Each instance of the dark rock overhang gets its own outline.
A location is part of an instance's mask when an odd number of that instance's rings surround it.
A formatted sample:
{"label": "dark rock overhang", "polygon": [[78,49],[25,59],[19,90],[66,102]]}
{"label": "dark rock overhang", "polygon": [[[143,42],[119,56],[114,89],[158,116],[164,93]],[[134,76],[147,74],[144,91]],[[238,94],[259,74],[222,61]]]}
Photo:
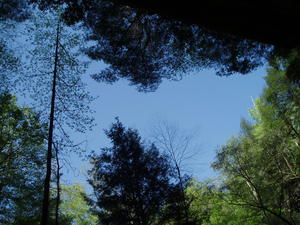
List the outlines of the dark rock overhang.
{"label": "dark rock overhang", "polygon": [[274,45],[279,47],[290,48],[300,46],[299,24],[300,18],[300,1],[298,0],[236,0],[210,0],[202,1],[188,0],[182,1],[160,0],[150,0],[146,1],[136,0],[111,0],[119,3],[133,7],[151,14],[157,14],[167,18],[184,21],[185,23],[194,24],[208,28],[215,31],[236,35],[240,37]]}

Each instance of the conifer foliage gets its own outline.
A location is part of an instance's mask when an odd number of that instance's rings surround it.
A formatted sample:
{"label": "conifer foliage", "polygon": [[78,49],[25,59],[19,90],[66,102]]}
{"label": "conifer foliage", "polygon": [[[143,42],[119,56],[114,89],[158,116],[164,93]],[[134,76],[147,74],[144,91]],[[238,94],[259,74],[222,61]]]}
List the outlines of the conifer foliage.
{"label": "conifer foliage", "polygon": [[98,210],[98,214],[102,224],[112,224],[127,225],[131,224],[142,225],[159,224],[159,216],[166,201],[172,185],[171,181],[172,175],[169,163],[165,156],[159,153],[158,149],[154,145],[146,146],[142,141],[136,130],[127,129],[118,121],[112,125],[110,130],[106,131],[106,135],[111,139],[112,147],[102,149],[101,154],[91,157],[92,168],[89,172],[90,177],[89,182],[92,186],[97,199],[95,203]]}

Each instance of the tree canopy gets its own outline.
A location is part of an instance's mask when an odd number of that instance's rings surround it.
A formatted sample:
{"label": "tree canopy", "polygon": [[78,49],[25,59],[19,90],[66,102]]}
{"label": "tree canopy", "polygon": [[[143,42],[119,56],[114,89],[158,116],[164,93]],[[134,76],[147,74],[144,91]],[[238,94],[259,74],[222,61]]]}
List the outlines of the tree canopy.
{"label": "tree canopy", "polygon": [[29,5],[29,0],[1,0],[0,7],[0,20],[11,19],[17,21],[22,21],[26,19],[29,16],[30,12],[28,5]]}
{"label": "tree canopy", "polygon": [[233,138],[225,145],[220,150],[217,154],[217,160],[214,164],[215,168],[225,175],[225,184],[226,188],[233,197],[230,201],[233,204],[248,208],[259,213],[263,217],[262,222],[266,224],[298,224],[300,220],[299,207],[300,201],[299,156],[299,143],[300,139],[299,132],[299,101],[300,93],[299,85],[291,81],[287,77],[287,68],[289,68],[289,60],[277,59],[269,69],[266,78],[267,86],[264,90],[262,95],[255,103],[254,107],[251,111],[251,115],[256,122],[253,124],[243,121],[242,124],[242,135]]}
{"label": "tree canopy", "polygon": [[[115,2],[103,0],[101,1],[88,0],[84,1],[64,1],[67,5],[64,18],[70,24],[81,20],[90,33],[88,39],[95,44],[85,50],[90,57],[95,60],[102,60],[109,66],[104,70],[93,75],[94,79],[100,81],[113,82],[121,78],[125,78],[129,80],[131,84],[136,85],[139,90],[147,91],[151,91],[155,90],[163,79],[170,79],[177,80],[181,78],[185,72],[206,68],[214,68],[219,75],[229,75],[233,73],[247,73],[262,65],[270,54],[271,46],[264,44],[209,30],[205,28],[193,25],[189,25],[177,20],[170,20],[163,18],[159,15],[151,14],[125,6],[119,4]],[[58,4],[58,2],[36,0],[42,8],[49,7],[49,5]]]}
{"label": "tree canopy", "polygon": [[44,162],[45,152],[44,142],[45,138],[45,125],[39,121],[39,116],[30,109],[25,107],[21,108],[16,105],[16,98],[12,95],[5,93],[0,95],[0,194],[0,224],[24,224],[30,220],[35,220],[38,216],[40,212],[42,187],[42,181],[44,177],[44,172],[45,166]]}
{"label": "tree canopy", "polygon": [[87,203],[86,198],[89,198],[88,197],[82,185],[78,184],[76,184],[69,186],[63,185],[62,188],[61,200],[60,213],[63,217],[68,218],[72,221],[71,224],[74,225],[95,225],[98,223],[98,219],[96,215],[94,215],[89,206]]}
{"label": "tree canopy", "polygon": [[[142,7],[131,7],[120,3],[131,2],[133,6],[141,5],[130,1],[87,0],[79,1],[72,0],[52,1],[31,0],[23,2],[24,8],[30,3],[36,3],[43,9],[64,5],[65,9],[64,18],[69,25],[80,21],[88,34],[87,42],[95,43],[84,51],[93,59],[99,61],[104,61],[107,65],[106,69],[100,70],[93,75],[94,80],[112,83],[121,78],[129,80],[130,84],[136,85],[139,91],[154,91],[164,79],[178,80],[187,72],[207,68],[214,68],[218,75],[230,75],[234,73],[246,74],[256,69],[275,55],[285,55],[293,48],[298,48],[294,43],[292,47],[280,45],[281,41],[261,43],[259,38],[254,41],[250,38],[256,35],[253,29],[244,36],[236,35],[229,32],[222,32],[221,25],[213,26],[201,26],[201,24],[185,23],[184,19],[165,16],[164,10],[159,14],[155,14],[152,10],[148,10]],[[233,10],[228,7],[223,10],[218,8],[225,4],[217,1],[211,4],[202,4],[209,9],[214,6],[221,12],[223,16],[231,21],[228,15]],[[294,9],[289,4],[286,8],[292,12],[299,6],[293,2]],[[283,28],[287,27],[274,17],[275,23]],[[282,12],[278,6],[271,9],[277,14]],[[211,18],[213,24],[222,24],[222,21]],[[262,5],[262,10],[258,6],[260,16],[267,5]],[[246,9],[243,5],[236,2],[237,8]],[[253,3],[250,9],[256,9]],[[295,42],[290,39],[287,43]],[[298,80],[299,76],[293,77]],[[246,26],[245,31],[250,28]],[[279,36],[276,32],[275,36]]]}
{"label": "tree canopy", "polygon": [[[0,223],[11,225],[37,225],[42,217],[42,225],[89,225],[93,224],[182,225],[222,225],[226,224],[267,225],[281,224],[296,225],[300,223],[300,81],[300,56],[298,46],[286,44],[275,46],[254,41],[165,16],[138,7],[134,8],[119,3],[127,0],[81,0],[42,1],[38,0],[3,0],[0,4],[0,27],[3,31],[0,38]],[[95,61],[103,61],[106,66],[91,76],[97,81],[112,83],[122,78],[126,79],[140,91],[154,91],[164,79],[179,80],[187,73],[206,68],[214,68],[221,77],[237,73],[246,74],[268,61],[266,81],[267,86],[250,111],[251,121],[241,120],[241,132],[218,149],[213,167],[221,176],[214,181],[200,182],[188,175],[184,175],[181,166],[186,155],[190,138],[182,138],[172,128],[158,129],[156,144],[145,144],[137,130],[126,128],[118,119],[105,134],[111,141],[111,145],[90,156],[91,168],[87,174],[95,196],[88,196],[81,186],[60,186],[61,167],[59,153],[73,152],[84,153],[69,137],[68,129],[83,132],[93,125],[89,104],[93,99],[86,90],[80,76],[85,74],[88,65],[82,52]],[[18,106],[16,98],[12,93],[17,78],[23,88],[29,92],[36,107],[32,109]],[[56,153],[56,190],[52,191],[53,181],[53,155],[52,146]],[[25,48],[16,48],[19,33]],[[45,143],[48,144],[47,164],[46,159]],[[44,179],[44,202],[42,196],[42,185]],[[42,12],[33,3],[38,4]]]}

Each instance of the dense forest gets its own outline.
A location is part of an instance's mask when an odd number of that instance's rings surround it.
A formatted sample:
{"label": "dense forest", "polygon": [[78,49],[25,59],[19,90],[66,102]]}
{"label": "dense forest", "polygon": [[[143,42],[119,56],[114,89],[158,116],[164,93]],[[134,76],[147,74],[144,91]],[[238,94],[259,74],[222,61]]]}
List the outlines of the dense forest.
{"label": "dense forest", "polygon": [[[288,48],[251,40],[193,25],[120,4],[116,1],[102,1],[85,0],[81,1],[1,0],[0,7],[0,225],[209,225],[300,225],[300,51],[298,47]],[[241,76],[265,65],[265,87],[249,111],[251,120],[239,118],[241,130],[215,151],[215,160],[211,165],[217,176],[202,181],[185,169],[185,160],[193,157],[194,153],[190,151],[191,136],[181,134],[173,127],[164,122],[155,127],[150,138],[141,136],[139,129],[127,127],[118,116],[105,131],[109,144],[93,151],[87,151],[85,143],[75,140],[72,134],[83,135],[95,126],[94,113],[91,104],[96,98],[88,90],[85,78],[89,74],[93,81],[112,84],[124,78],[141,93],[155,92],[164,80],[179,81],[187,74],[205,69],[213,69],[217,76]],[[67,157],[76,155],[88,164],[85,183],[67,184],[63,182],[63,172],[68,163]],[[96,73],[88,74],[89,67],[94,62],[104,63],[105,67],[96,68]]]}

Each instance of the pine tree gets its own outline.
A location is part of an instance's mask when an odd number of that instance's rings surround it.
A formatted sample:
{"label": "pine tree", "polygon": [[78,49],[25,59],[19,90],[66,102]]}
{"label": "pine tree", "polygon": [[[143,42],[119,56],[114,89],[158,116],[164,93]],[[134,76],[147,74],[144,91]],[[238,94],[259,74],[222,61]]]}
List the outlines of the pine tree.
{"label": "pine tree", "polygon": [[111,140],[112,147],[102,149],[101,153],[91,158],[92,168],[89,172],[89,182],[93,187],[96,198],[95,207],[99,209],[98,214],[102,224],[128,225],[133,224],[141,225],[160,224],[160,217],[168,198],[173,185],[171,182],[172,178],[172,169],[165,155],[160,154],[157,148],[154,145],[146,146],[142,141],[136,130],[126,129],[118,120],[106,133]]}

